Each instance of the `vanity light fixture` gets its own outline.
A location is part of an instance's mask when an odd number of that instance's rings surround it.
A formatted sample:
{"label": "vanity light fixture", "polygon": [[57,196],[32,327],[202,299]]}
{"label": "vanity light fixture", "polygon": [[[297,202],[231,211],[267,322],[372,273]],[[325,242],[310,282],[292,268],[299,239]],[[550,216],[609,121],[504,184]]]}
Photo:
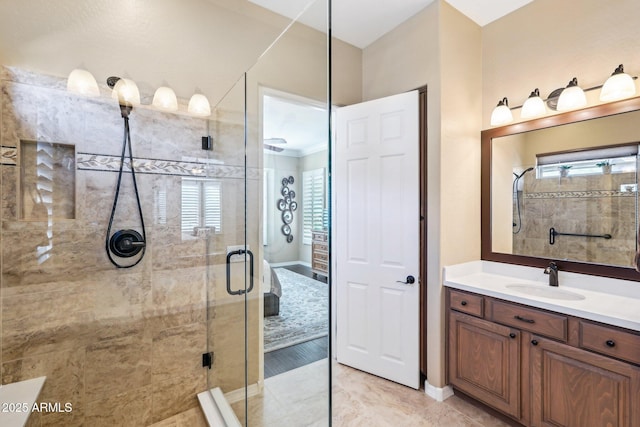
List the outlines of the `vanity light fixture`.
{"label": "vanity light fixture", "polygon": [[600,95],[600,100],[604,102],[609,102],[628,98],[634,96],[636,92],[635,84],[632,77],[628,74],[624,72],[623,64],[620,64],[614,71],[604,84],[602,87]]}
{"label": "vanity light fixture", "polygon": [[175,92],[171,88],[164,86],[157,88],[153,98],[152,105],[163,111],[167,111],[170,112],[178,110],[178,103],[177,98]]}
{"label": "vanity light fixture", "polygon": [[211,115],[211,111],[210,104],[208,100],[205,95],[199,94],[194,94],[191,98],[188,104],[188,113],[201,117],[207,117]]}
{"label": "vanity light fixture", "polygon": [[525,102],[522,107],[521,114],[521,118],[526,119],[542,116],[546,113],[546,108],[544,102],[540,96],[539,89],[535,88],[531,93],[529,97]]}
{"label": "vanity light fixture", "polygon": [[506,124],[513,121],[513,116],[511,111],[508,105],[508,100],[505,96],[503,99],[499,101],[497,105],[492,112],[491,117],[490,124],[493,126],[497,126]]}
{"label": "vanity light fixture", "polygon": [[[134,81],[126,78],[112,76],[107,79],[107,86],[112,89],[111,97],[119,102],[122,113],[128,116],[133,107],[141,105],[141,97],[138,87]],[[74,69],[69,75],[67,81],[67,90],[81,95],[95,97],[100,96],[100,89],[94,77],[89,71],[81,69]],[[152,102],[152,106],[162,111],[174,112],[180,109],[176,93],[170,87],[162,86],[155,91]],[[206,118],[211,115],[211,106],[208,99],[205,95],[196,93],[190,98],[187,109],[189,114],[197,117]]]}
{"label": "vanity light fixture", "polygon": [[74,69],[69,75],[67,82],[67,90],[71,92],[92,97],[100,96],[100,91],[95,78],[89,71],[81,69]]}
{"label": "vanity light fixture", "polygon": [[578,87],[578,82],[576,77],[574,77],[560,94],[557,105],[557,111],[568,111],[577,109],[586,106],[587,103],[585,94],[582,88]]}

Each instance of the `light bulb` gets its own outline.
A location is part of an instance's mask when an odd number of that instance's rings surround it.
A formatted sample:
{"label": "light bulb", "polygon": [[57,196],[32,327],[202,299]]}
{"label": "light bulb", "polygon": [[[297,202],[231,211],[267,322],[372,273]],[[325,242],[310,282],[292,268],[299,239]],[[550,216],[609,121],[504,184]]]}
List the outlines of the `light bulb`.
{"label": "light bulb", "polygon": [[136,84],[132,80],[124,78],[120,78],[115,84],[113,88],[112,95],[112,99],[117,99],[120,105],[127,106],[136,106],[140,104],[140,96],[138,88]]}
{"label": "light bulb", "polygon": [[493,126],[497,126],[509,123],[513,120],[513,116],[511,111],[508,106],[508,101],[506,97],[499,101],[499,102],[492,112],[490,123]]}
{"label": "light bulb", "polygon": [[194,94],[191,98],[188,105],[188,112],[194,115],[202,117],[207,117],[211,115],[211,111],[210,104],[208,100],[205,95],[199,94]]}
{"label": "light bulb", "polygon": [[156,91],[153,98],[152,104],[156,107],[164,111],[175,111],[178,109],[178,105],[177,98],[175,92],[171,88],[167,87],[159,87]]}
{"label": "light bulb", "polygon": [[625,73],[621,63],[614,71],[604,84],[601,90],[600,96],[600,100],[604,102],[609,102],[627,98],[634,96],[636,92],[635,84],[631,76]]}
{"label": "light bulb", "polygon": [[69,75],[67,83],[67,90],[74,93],[92,97],[99,96],[100,92],[95,78],[89,71],[81,69],[74,69]]}
{"label": "light bulb", "polygon": [[566,88],[562,91],[559,97],[557,105],[557,111],[565,111],[574,110],[583,107],[587,104],[586,97],[584,92],[578,85],[577,78],[574,77],[569,83]]}
{"label": "light bulb", "polygon": [[541,98],[539,94],[539,90],[540,89],[536,88],[525,102],[522,107],[521,114],[521,118],[526,119],[542,116],[546,113],[546,108],[544,102]]}

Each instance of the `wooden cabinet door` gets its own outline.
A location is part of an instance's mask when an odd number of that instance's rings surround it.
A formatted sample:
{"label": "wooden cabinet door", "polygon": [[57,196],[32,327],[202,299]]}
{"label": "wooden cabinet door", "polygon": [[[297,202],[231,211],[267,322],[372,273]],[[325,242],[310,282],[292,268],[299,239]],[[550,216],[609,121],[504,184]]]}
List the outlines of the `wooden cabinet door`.
{"label": "wooden cabinet door", "polygon": [[640,400],[640,369],[628,364],[549,340],[533,336],[531,346],[532,425],[538,427],[640,427],[639,405]]}
{"label": "wooden cabinet door", "polygon": [[520,335],[519,331],[461,313],[450,311],[449,316],[449,382],[458,389],[483,402],[516,418],[520,418]]}

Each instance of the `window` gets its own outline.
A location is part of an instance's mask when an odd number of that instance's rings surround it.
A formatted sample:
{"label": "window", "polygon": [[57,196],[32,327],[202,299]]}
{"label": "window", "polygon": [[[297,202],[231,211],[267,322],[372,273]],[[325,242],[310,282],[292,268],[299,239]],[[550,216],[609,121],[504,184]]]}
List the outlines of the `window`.
{"label": "window", "polygon": [[199,228],[212,227],[215,233],[220,233],[222,229],[221,224],[221,183],[218,181],[202,179],[183,178],[182,183],[181,206],[181,215],[182,219],[181,226],[182,233],[197,236]]}
{"label": "window", "polygon": [[303,172],[302,192],[303,194],[302,206],[303,210],[303,244],[311,245],[312,229],[320,229],[324,227],[325,195],[325,168],[317,169]]}

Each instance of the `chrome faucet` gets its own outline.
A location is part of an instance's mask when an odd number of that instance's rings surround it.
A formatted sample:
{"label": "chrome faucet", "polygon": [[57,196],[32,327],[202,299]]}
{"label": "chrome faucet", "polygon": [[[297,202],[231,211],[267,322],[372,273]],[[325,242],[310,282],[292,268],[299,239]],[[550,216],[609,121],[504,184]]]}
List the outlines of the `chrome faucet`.
{"label": "chrome faucet", "polygon": [[558,279],[558,267],[556,263],[554,262],[550,262],[548,266],[545,268],[544,273],[549,275],[549,286],[557,287],[559,286]]}

